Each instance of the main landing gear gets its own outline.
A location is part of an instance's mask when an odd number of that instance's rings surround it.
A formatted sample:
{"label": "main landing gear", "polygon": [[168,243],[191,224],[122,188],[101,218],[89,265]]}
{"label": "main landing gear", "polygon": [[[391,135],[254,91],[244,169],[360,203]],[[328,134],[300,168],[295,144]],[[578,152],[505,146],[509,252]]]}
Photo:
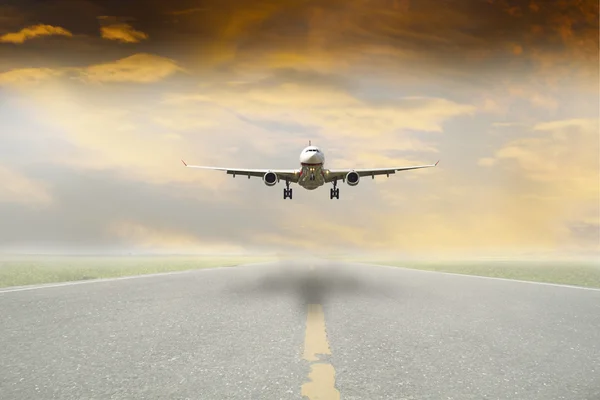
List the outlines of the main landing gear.
{"label": "main landing gear", "polygon": [[334,180],[333,183],[334,188],[330,189],[330,199],[333,199],[334,197],[337,199],[339,199],[339,190],[337,187],[337,180]]}
{"label": "main landing gear", "polygon": [[287,198],[292,199],[292,189],[290,188],[290,184],[289,180],[286,180],[286,188],[283,189],[283,198],[284,200],[287,199]]}

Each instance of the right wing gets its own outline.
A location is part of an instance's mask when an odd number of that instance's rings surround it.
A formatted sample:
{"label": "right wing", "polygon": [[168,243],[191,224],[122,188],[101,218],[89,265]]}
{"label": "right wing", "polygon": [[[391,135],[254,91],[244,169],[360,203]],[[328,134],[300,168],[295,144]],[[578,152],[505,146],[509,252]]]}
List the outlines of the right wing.
{"label": "right wing", "polygon": [[336,169],[326,170],[325,178],[326,182],[330,182],[334,180],[339,180],[344,178],[348,173],[353,171],[357,173],[360,177],[380,175],[386,175],[395,174],[396,172],[417,169],[425,168],[436,167],[439,161],[434,164],[428,165],[411,166],[403,167],[381,168],[359,169]]}
{"label": "right wing", "polygon": [[280,180],[288,180],[297,184],[299,176],[299,170],[287,169],[288,170],[274,169],[244,169],[232,168],[216,167],[206,166],[188,165],[185,161],[181,160],[185,167],[202,169],[223,171],[235,177],[237,175],[247,176],[248,178],[253,177],[258,177],[262,178],[268,172],[272,172],[276,174]]}

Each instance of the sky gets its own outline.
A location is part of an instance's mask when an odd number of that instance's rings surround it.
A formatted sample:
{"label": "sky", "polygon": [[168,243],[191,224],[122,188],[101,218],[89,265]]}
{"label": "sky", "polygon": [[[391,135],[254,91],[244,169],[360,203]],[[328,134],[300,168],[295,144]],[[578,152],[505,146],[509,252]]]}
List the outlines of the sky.
{"label": "sky", "polygon": [[[575,254],[600,252],[600,148],[599,139],[598,2],[594,0],[301,0],[210,0],[132,1],[0,0],[0,252],[284,252],[402,254]],[[328,168],[392,167],[439,162],[438,167],[361,180],[358,186],[340,185],[340,199],[329,200],[329,185],[310,192],[295,185],[293,200],[282,200],[283,183],[269,188],[258,178],[234,178],[221,172],[187,169],[181,163],[241,168],[298,168],[300,152],[310,141],[325,153]]]}

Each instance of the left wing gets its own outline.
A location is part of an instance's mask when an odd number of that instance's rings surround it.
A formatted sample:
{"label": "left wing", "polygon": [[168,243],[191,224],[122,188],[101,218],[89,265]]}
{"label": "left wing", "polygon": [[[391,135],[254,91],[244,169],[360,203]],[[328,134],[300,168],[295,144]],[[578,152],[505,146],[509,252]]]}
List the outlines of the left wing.
{"label": "left wing", "polygon": [[237,175],[247,176],[248,178],[253,177],[258,177],[263,178],[267,172],[272,172],[276,174],[279,179],[284,180],[288,180],[291,182],[297,183],[299,176],[299,170],[287,169],[288,170],[274,169],[244,169],[232,168],[216,167],[206,166],[188,165],[185,161],[181,160],[185,167],[202,169],[223,171],[235,177]]}
{"label": "left wing", "polygon": [[402,171],[434,167],[438,165],[439,161],[434,164],[430,165],[411,166],[405,167],[379,168],[367,169],[345,169],[325,170],[325,181],[330,182],[336,180],[344,179],[349,172],[356,172],[360,177],[380,175],[387,175],[394,174],[398,171]]}

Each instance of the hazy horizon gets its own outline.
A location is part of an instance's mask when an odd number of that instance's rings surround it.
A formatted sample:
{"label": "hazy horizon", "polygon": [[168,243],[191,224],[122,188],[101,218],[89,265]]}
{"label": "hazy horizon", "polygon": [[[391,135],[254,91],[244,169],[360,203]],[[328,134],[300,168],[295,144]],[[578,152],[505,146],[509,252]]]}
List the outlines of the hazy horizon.
{"label": "hazy horizon", "polygon": [[[0,6],[0,181],[0,254],[35,253],[161,253],[396,254],[408,257],[446,257],[492,255],[600,256],[600,163],[598,37],[598,2],[589,0],[576,3],[508,0],[469,1],[441,0],[252,1],[115,1],[1,1]],[[340,184],[340,200],[329,200],[329,185],[310,192],[294,185],[294,200],[282,200],[283,183],[268,188],[261,180],[183,168],[180,159],[193,164],[246,168],[298,168],[298,155],[310,140],[324,151],[328,168],[399,166],[439,162],[438,167],[361,180],[357,187]]]}

